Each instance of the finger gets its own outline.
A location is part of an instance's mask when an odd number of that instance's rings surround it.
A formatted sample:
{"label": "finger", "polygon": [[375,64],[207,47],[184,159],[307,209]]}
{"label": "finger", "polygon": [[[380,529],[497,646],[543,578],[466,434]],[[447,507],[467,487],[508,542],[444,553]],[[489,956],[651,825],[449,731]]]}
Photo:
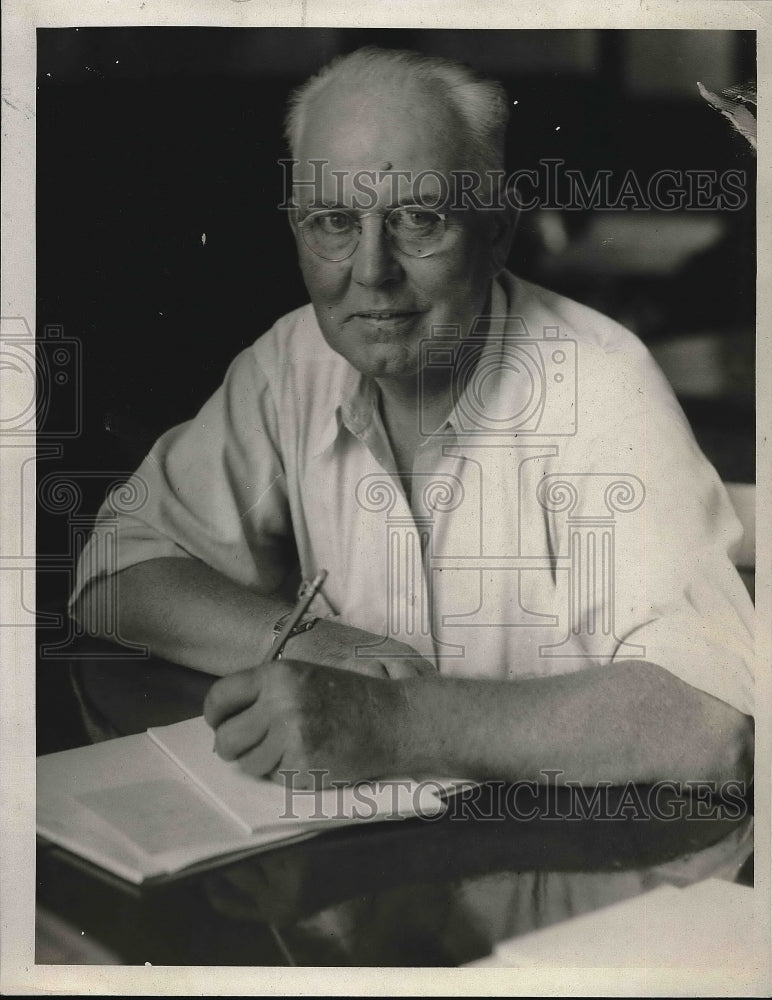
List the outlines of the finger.
{"label": "finger", "polygon": [[215,729],[228,718],[254,703],[258,696],[260,685],[260,677],[259,668],[250,668],[218,679],[210,688],[205,698],[203,708],[204,718],[211,728]]}
{"label": "finger", "polygon": [[222,759],[229,761],[237,759],[260,743],[265,737],[270,724],[270,719],[267,713],[260,710],[259,703],[253,703],[244,710],[225,719],[215,730],[215,750]]}
{"label": "finger", "polygon": [[255,777],[263,777],[271,775],[280,765],[286,749],[286,732],[283,727],[274,724],[259,745],[255,746],[239,757],[238,762],[239,769]]}

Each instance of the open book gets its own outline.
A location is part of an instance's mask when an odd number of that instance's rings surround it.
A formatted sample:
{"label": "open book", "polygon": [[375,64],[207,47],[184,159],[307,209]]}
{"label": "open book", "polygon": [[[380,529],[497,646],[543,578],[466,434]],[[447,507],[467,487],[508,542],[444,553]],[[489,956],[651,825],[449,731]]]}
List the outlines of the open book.
{"label": "open book", "polygon": [[445,807],[439,793],[444,783],[418,783],[402,778],[311,792],[246,775],[235,762],[225,762],[213,752],[213,733],[201,717],[169,726],[151,729],[146,733],[40,757],[37,763],[37,832],[41,836],[134,883],[176,872],[204,861],[247,853],[279,843],[303,838],[336,825],[434,815]]}

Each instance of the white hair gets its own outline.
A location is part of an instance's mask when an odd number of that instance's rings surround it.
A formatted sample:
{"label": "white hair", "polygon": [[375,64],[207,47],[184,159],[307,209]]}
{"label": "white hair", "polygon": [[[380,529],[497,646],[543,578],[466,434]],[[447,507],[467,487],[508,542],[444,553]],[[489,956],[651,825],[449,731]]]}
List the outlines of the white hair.
{"label": "white hair", "polygon": [[501,84],[483,77],[466,65],[443,58],[406,50],[390,50],[368,45],[346,55],[338,56],[316,75],[310,78],[290,95],[285,123],[285,135],[293,157],[297,155],[305,124],[307,108],[332,84],[346,84],[352,93],[365,89],[373,93],[396,80],[434,88],[445,97],[449,107],[458,115],[473,161],[469,166],[483,173],[493,170],[504,170],[505,134],[509,110],[506,94]]}

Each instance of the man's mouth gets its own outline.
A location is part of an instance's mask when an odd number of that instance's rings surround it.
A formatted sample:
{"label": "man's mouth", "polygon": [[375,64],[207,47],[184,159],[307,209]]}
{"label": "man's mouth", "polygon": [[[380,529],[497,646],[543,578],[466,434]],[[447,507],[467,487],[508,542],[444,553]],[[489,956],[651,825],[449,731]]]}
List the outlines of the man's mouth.
{"label": "man's mouth", "polygon": [[351,318],[362,318],[374,321],[387,321],[412,317],[419,315],[418,311],[412,310],[373,310],[371,311],[359,311],[351,314]]}

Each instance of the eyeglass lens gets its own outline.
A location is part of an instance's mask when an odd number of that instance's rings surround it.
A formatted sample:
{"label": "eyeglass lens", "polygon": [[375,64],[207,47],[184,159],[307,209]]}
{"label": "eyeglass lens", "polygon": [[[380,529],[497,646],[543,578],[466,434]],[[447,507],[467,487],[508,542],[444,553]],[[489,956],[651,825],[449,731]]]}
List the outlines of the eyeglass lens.
{"label": "eyeglass lens", "polygon": [[[327,260],[343,260],[352,254],[358,244],[361,233],[361,223],[355,213],[341,210],[325,210],[311,213],[299,225],[305,243],[311,251]],[[388,214],[384,221],[387,231],[399,250],[407,255],[416,257],[425,256],[435,251],[443,239],[446,229],[445,217],[438,212],[418,206],[401,206]]]}

